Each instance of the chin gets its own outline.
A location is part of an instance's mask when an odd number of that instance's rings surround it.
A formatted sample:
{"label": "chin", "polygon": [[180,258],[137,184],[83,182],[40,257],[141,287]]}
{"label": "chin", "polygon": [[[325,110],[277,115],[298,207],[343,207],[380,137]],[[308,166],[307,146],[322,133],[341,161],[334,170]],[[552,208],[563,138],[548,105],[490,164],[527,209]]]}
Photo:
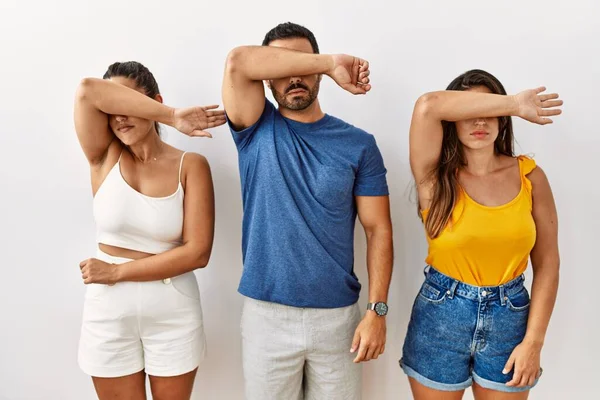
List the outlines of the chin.
{"label": "chin", "polygon": [[141,141],[142,137],[138,135],[118,135],[117,137],[124,145],[131,146]]}
{"label": "chin", "polygon": [[494,143],[492,140],[491,142],[485,141],[486,142],[480,141],[482,142],[470,143],[467,145],[463,145],[467,148],[471,150],[479,150],[484,149],[490,147],[494,148]]}

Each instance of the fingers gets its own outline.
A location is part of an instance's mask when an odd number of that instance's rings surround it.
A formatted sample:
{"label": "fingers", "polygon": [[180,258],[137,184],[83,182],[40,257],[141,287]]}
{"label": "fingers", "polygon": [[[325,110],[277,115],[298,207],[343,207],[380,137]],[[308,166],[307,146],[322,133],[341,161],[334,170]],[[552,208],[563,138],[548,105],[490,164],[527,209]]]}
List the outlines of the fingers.
{"label": "fingers", "polygon": [[553,94],[549,94],[539,95],[539,100],[543,102],[549,100],[556,99],[560,96],[556,93],[551,93]]}
{"label": "fingers", "polygon": [[223,116],[219,117],[209,117],[207,120],[207,124],[209,128],[210,128],[222,125],[226,123],[226,118]]}
{"label": "fingers", "polygon": [[225,111],[223,110],[219,110],[215,111],[205,111],[205,115],[208,117],[221,117],[225,118]]}
{"label": "fingers", "polygon": [[520,371],[516,370],[511,381],[510,381],[505,385],[510,386],[518,386],[520,383],[522,376]]}
{"label": "fingers", "polygon": [[369,346],[369,349],[366,356],[365,361],[367,361],[378,358],[379,353],[379,348],[374,346]]}
{"label": "fingers", "polygon": [[195,130],[190,133],[191,138],[192,137],[205,137],[212,138],[212,136],[209,132],[202,130]]}
{"label": "fingers", "polygon": [[357,357],[355,358],[353,362],[355,363],[359,363],[366,360],[365,359],[366,355],[367,355],[368,347],[366,344],[367,343],[363,341],[362,343],[361,341],[360,347],[358,351]]}
{"label": "fingers", "polygon": [[357,329],[354,335],[351,347],[350,352],[353,353],[357,350],[360,344],[360,334]]}
{"label": "fingers", "polygon": [[219,105],[211,105],[202,107],[204,110],[210,110],[215,109],[219,107]]}
{"label": "fingers", "polygon": [[81,270],[87,263],[90,263],[88,262],[92,259],[87,259],[83,261],[79,264]]}
{"label": "fingers", "polygon": [[371,85],[369,84],[364,84],[366,85],[361,85],[363,89],[365,94],[367,94],[365,93],[371,90]]}
{"label": "fingers", "polygon": [[553,116],[560,115],[562,112],[562,110],[558,109],[542,109],[539,113],[538,112],[539,116]]}
{"label": "fingers", "polygon": [[361,72],[370,70],[369,69],[369,62],[365,60],[360,59],[359,64],[359,71]]}
{"label": "fingers", "polygon": [[343,85],[342,87],[349,92],[353,94],[366,94],[368,90],[366,90],[366,87],[368,86],[368,89],[370,89],[370,85],[367,85],[358,84],[356,85],[353,84]]}
{"label": "fingers", "polygon": [[89,274],[88,269],[87,267],[84,267],[81,272],[82,272],[82,277],[84,284],[86,284],[91,283]]}
{"label": "fingers", "polygon": [[549,118],[540,118],[535,122],[541,125],[553,124],[553,120]]}
{"label": "fingers", "polygon": [[547,89],[546,88],[545,86],[540,86],[542,87],[539,87],[535,89],[534,90],[535,93],[538,94],[543,92]]}
{"label": "fingers", "polygon": [[[371,87],[369,84],[370,82],[370,77],[369,79],[370,74],[369,65],[368,61],[364,60],[360,60],[360,63],[358,80],[357,84],[361,85],[365,85],[362,87],[365,88],[365,92],[369,91]],[[368,85],[368,88],[363,87]]]}
{"label": "fingers", "polygon": [[514,366],[515,360],[514,356],[511,354],[502,372],[502,373],[506,375],[507,374],[512,370]]}
{"label": "fingers", "polygon": [[561,100],[550,100],[546,101],[542,101],[541,107],[546,108],[561,106],[563,105],[563,101]]}

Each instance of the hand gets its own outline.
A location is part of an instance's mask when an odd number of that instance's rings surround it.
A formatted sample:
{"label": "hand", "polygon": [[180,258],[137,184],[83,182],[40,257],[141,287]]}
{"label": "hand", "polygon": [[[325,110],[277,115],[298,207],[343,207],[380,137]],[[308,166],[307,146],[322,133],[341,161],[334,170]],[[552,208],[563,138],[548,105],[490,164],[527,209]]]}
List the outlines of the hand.
{"label": "hand", "polygon": [[379,355],[383,354],[385,349],[386,335],[386,321],[384,317],[379,316],[373,311],[367,311],[367,313],[356,329],[352,344],[351,353],[358,351],[356,358],[354,360],[355,363],[377,359]]}
{"label": "hand", "polygon": [[84,284],[96,283],[112,285],[118,281],[118,269],[117,265],[104,262],[94,258],[90,258],[81,262],[80,267]]}
{"label": "hand", "polygon": [[371,88],[369,76],[370,75],[369,64],[366,60],[343,54],[339,55],[333,55],[333,66],[327,74],[329,76],[341,87],[352,94],[366,94]]}
{"label": "hand", "polygon": [[542,125],[548,124],[554,122],[549,118],[544,117],[559,115],[562,111],[559,109],[548,109],[550,108],[560,106],[563,104],[563,100],[555,100],[559,97],[557,93],[540,95],[547,89],[544,87],[539,87],[539,88],[527,90],[517,94],[515,97],[518,105],[518,116],[528,121]]}
{"label": "hand", "polygon": [[223,110],[213,110],[219,107],[216,105],[210,105],[212,106],[200,107],[193,107],[176,109],[174,113],[174,127],[181,132],[189,136],[196,137],[208,137],[212,138],[211,134],[204,130],[222,125],[226,122],[225,113]]}
{"label": "hand", "polygon": [[539,376],[540,368],[540,361],[541,345],[528,341],[524,341],[514,349],[503,371],[503,374],[507,374],[514,369],[513,379],[506,385],[517,387],[531,386]]}

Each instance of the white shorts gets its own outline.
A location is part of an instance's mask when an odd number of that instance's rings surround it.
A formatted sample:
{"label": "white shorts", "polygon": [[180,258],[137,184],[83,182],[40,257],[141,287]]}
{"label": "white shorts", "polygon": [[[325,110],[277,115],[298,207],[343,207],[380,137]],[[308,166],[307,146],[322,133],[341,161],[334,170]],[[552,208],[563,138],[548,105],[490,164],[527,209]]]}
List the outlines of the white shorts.
{"label": "white shorts", "polygon": [[[181,375],[195,369],[205,356],[206,346],[199,289],[193,271],[173,278],[159,281],[143,282],[121,282],[111,286],[102,284],[89,284],[86,291],[78,356],[79,366],[86,374],[97,377],[121,377],[145,370],[148,375],[165,377]],[[131,260],[111,256],[98,250],[97,258],[106,262],[120,264]]]}
{"label": "white shorts", "polygon": [[244,303],[241,321],[243,345],[243,365],[246,400],[361,400],[361,365],[353,363],[356,354],[349,353],[355,331],[360,321],[361,314],[357,304],[346,307],[331,309],[299,308],[251,299],[246,297]]}

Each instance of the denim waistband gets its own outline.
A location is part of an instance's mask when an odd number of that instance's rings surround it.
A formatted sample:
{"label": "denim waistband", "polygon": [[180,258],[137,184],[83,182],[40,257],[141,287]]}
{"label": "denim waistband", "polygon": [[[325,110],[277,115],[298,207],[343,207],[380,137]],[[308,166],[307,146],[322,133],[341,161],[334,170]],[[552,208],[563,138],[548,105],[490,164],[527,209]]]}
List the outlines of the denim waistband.
{"label": "denim waistband", "polygon": [[518,293],[523,288],[525,279],[524,274],[504,284],[497,286],[476,286],[470,285],[445,275],[428,265],[425,269],[424,273],[427,280],[444,289],[446,289],[448,297],[451,298],[455,295],[472,300],[484,301],[500,300],[503,304],[506,296]]}

